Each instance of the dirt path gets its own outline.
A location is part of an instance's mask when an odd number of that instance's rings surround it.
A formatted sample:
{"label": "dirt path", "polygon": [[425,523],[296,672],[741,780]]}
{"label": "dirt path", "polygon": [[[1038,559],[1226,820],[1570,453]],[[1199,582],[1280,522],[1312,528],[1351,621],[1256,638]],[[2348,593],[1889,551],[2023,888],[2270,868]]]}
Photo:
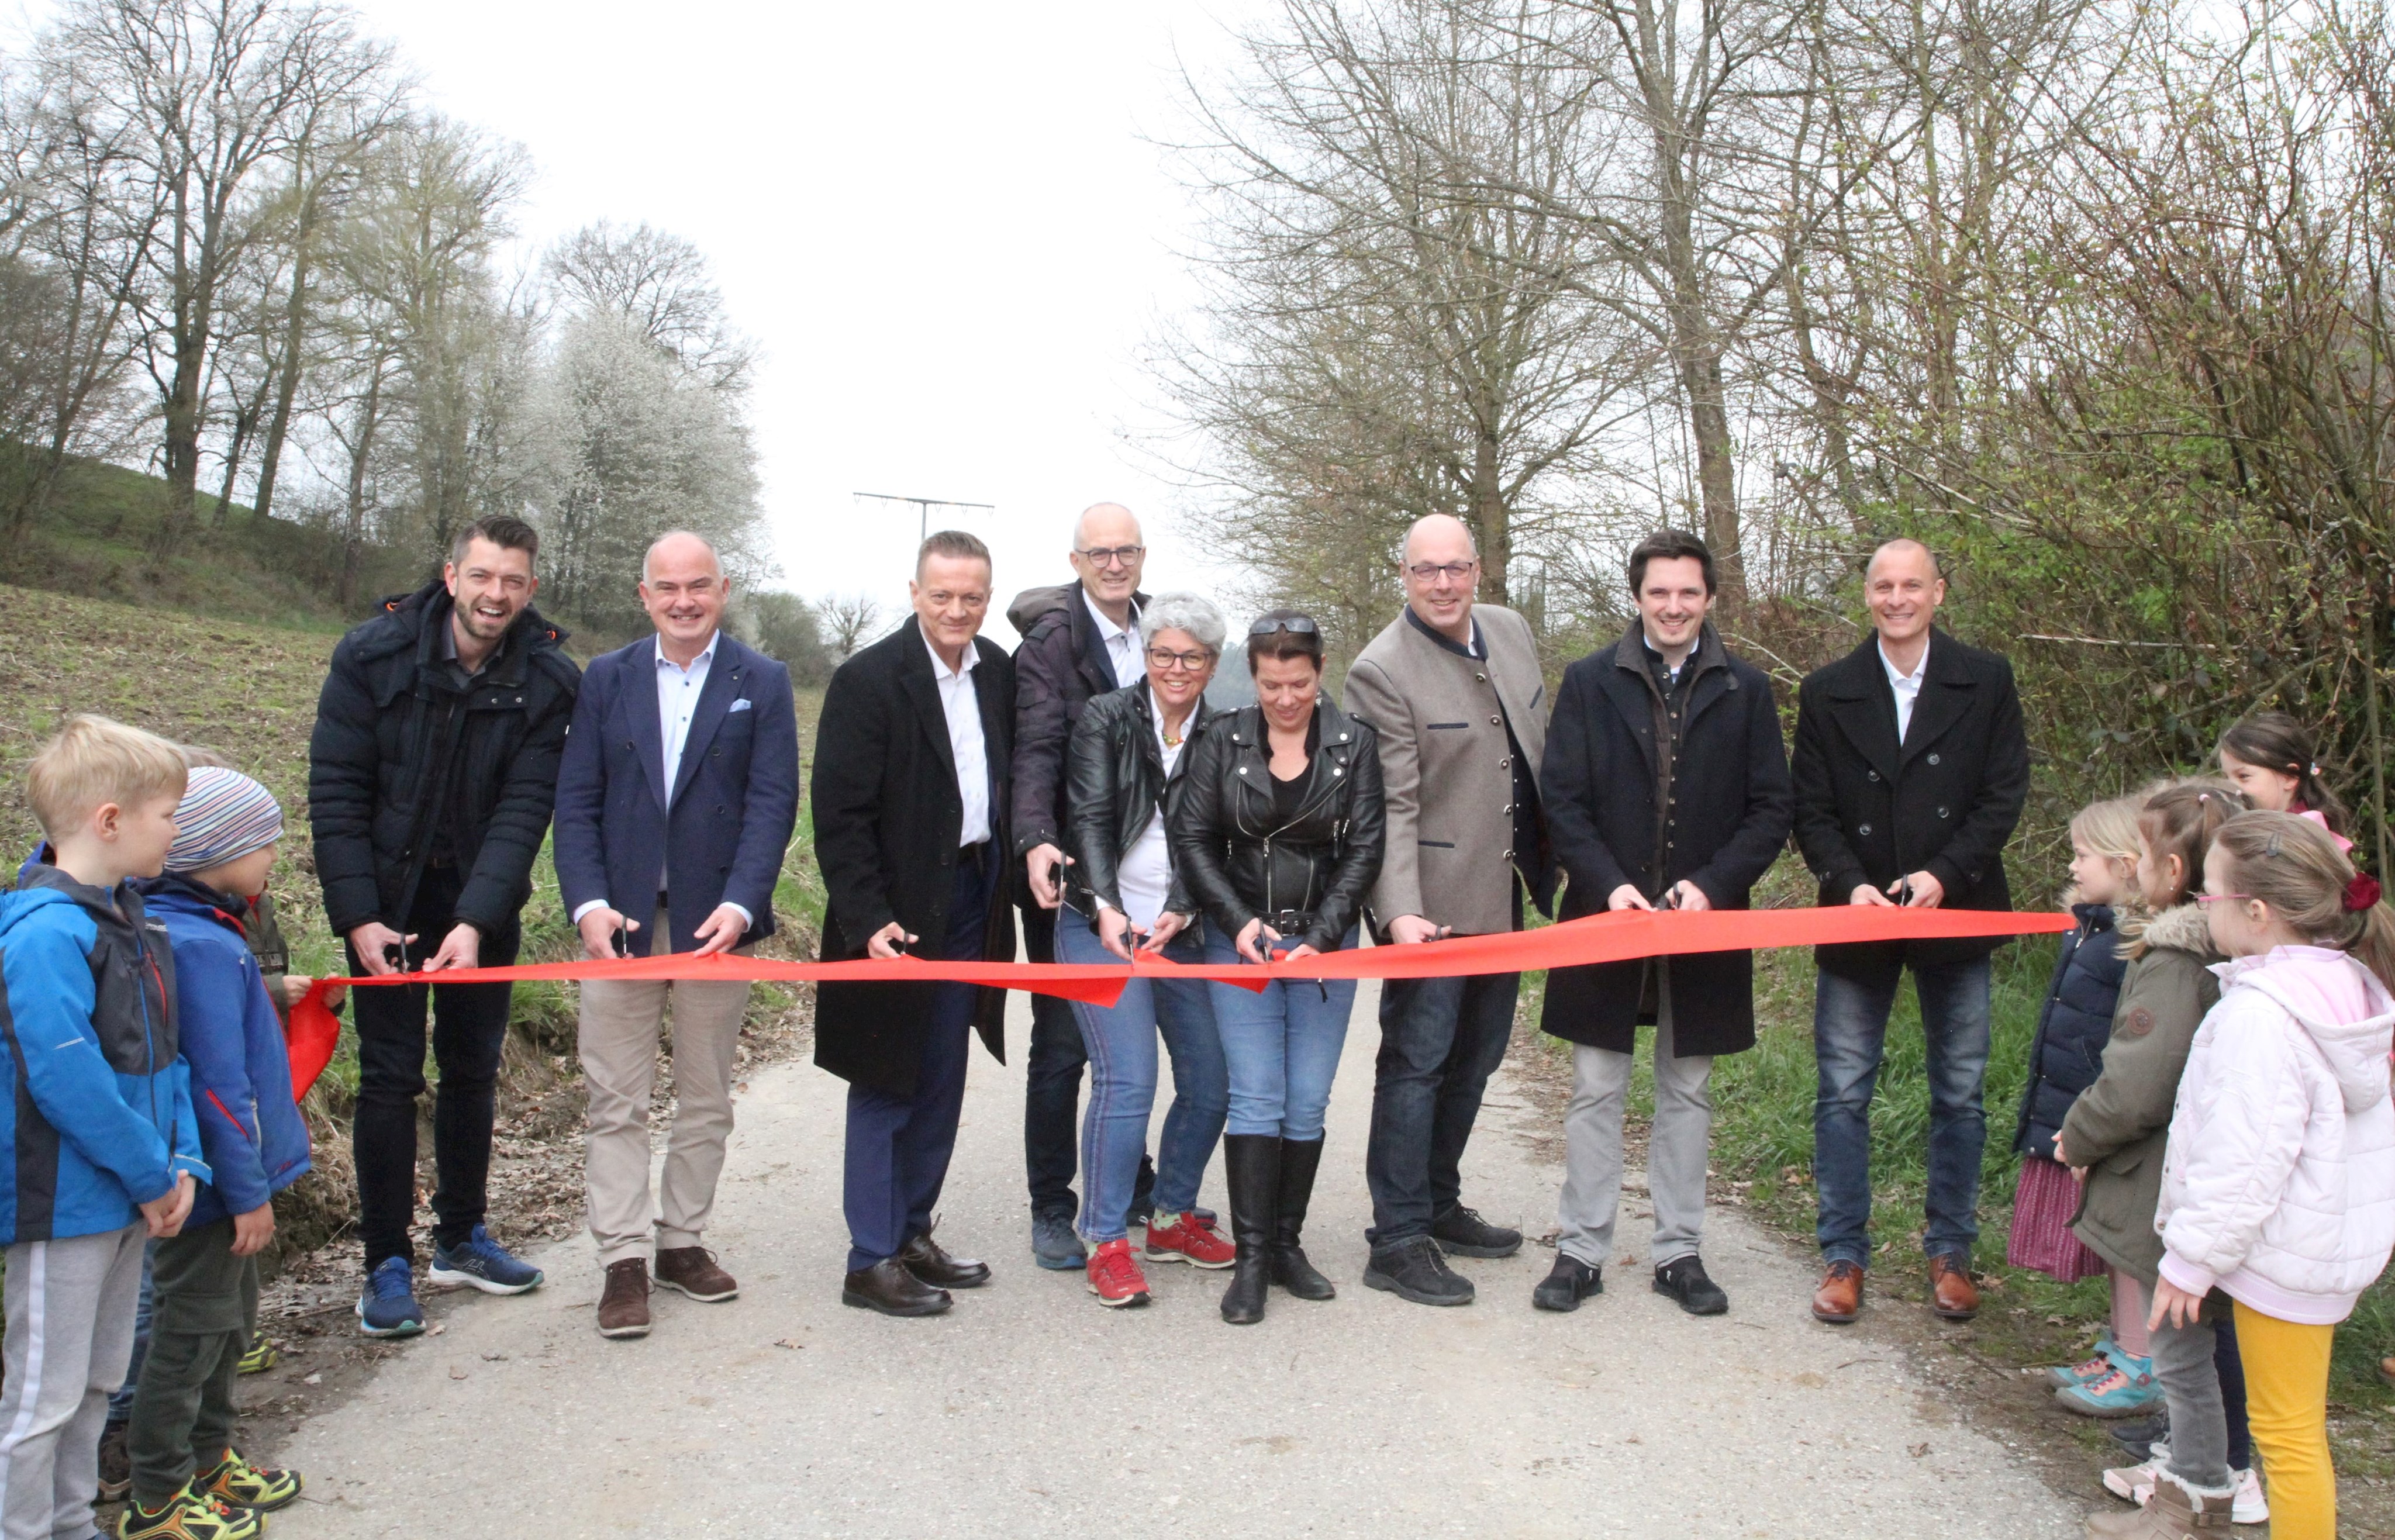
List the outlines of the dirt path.
{"label": "dirt path", "polygon": [[[1319,1306],[1275,1296],[1264,1325],[1234,1330],[1215,1315],[1222,1277],[1159,1266],[1149,1310],[1101,1311],[1076,1275],[1041,1272],[1029,1264],[1021,1179],[1020,1073],[977,1056],[941,1234],[953,1248],[992,1260],[998,1277],[937,1321],[893,1322],[839,1304],[840,1084],[804,1064],[784,1064],[752,1077],[712,1235],[746,1289],[737,1303],[710,1307],[660,1295],[655,1333],[639,1343],[602,1342],[589,1325],[598,1278],[586,1241],[548,1248],[550,1284],[527,1297],[444,1301],[441,1332],[395,1351],[354,1398],[300,1428],[278,1453],[308,1474],[310,1502],[273,1521],[279,1535],[1017,1535],[1158,1522],[1254,1534],[1698,1535],[1839,1536],[1965,1531],[2020,1536],[2075,1535],[2080,1519],[1999,1441],[1949,1419],[1898,1349],[1810,1323],[1805,1263],[1732,1211],[1714,1211],[1706,1257],[1734,1301],[1727,1318],[1694,1321],[1646,1288],[1644,1209],[1633,1205],[1608,1293],[1568,1317],[1534,1312],[1528,1294],[1553,1257],[1535,1244],[1508,1261],[1458,1263],[1481,1288],[1473,1308],[1427,1310],[1359,1285],[1368,1201],[1359,1174],[1376,1031],[1370,994],[1359,1003],[1331,1113],[1331,1153],[1308,1240],[1342,1296]],[[1493,1218],[1550,1231],[1557,1173],[1537,1152],[1538,1119],[1510,1080],[1498,1083],[1468,1163],[1469,1197]]]}

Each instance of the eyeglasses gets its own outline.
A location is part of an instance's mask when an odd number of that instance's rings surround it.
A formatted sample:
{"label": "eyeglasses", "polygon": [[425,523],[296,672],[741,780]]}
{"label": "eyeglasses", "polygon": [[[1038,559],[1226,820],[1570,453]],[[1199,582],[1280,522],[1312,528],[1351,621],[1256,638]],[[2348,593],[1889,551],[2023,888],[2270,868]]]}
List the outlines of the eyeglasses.
{"label": "eyeglasses", "polygon": [[1477,560],[1439,564],[1425,563],[1409,566],[1407,570],[1411,576],[1419,582],[1427,583],[1443,576],[1451,581],[1463,581],[1477,568]]}
{"label": "eyeglasses", "polygon": [[1147,649],[1146,655],[1152,666],[1160,671],[1173,671],[1197,672],[1207,666],[1213,657],[1211,651],[1178,652],[1158,648]]}
{"label": "eyeglasses", "polygon": [[1298,615],[1285,618],[1264,617],[1252,623],[1248,635],[1251,638],[1264,638],[1284,631],[1295,635],[1317,635],[1319,628],[1310,616]]}
{"label": "eyeglasses", "polygon": [[2205,904],[2222,902],[2251,900],[2253,895],[2242,893],[2229,893],[2225,894],[2196,894],[2196,902],[2201,904]]}
{"label": "eyeglasses", "polygon": [[1081,550],[1077,553],[1095,566],[1108,568],[1118,566],[1130,567],[1144,555],[1145,546],[1130,545],[1117,547],[1092,548]]}

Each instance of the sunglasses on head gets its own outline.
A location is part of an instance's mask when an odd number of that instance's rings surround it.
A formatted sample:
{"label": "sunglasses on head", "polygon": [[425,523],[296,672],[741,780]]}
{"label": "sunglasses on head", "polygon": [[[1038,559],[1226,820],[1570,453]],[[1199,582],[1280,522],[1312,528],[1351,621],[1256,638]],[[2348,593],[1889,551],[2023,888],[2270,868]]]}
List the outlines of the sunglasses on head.
{"label": "sunglasses on head", "polygon": [[1253,623],[1249,633],[1250,638],[1262,638],[1284,631],[1295,635],[1316,635],[1318,629],[1315,621],[1310,617],[1301,615],[1288,618],[1262,618]]}

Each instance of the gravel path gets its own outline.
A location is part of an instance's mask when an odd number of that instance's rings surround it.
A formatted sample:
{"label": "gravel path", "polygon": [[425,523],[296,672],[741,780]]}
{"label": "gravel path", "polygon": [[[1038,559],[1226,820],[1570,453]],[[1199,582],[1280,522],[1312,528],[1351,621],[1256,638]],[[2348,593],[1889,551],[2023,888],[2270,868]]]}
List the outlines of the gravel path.
{"label": "gravel path", "polygon": [[[1933,1533],[2075,1536],[2081,1520],[1996,1441],[1946,1417],[1895,1349],[1809,1322],[1807,1264],[1730,1210],[1714,1209],[1705,1256],[1733,1301],[1727,1318],[1692,1320],[1647,1287],[1644,1207],[1633,1205],[1608,1292],[1568,1317],[1534,1312],[1528,1296],[1554,1254],[1533,1244],[1511,1260],[1458,1262],[1481,1293],[1470,1309],[1425,1310],[1360,1286],[1369,1204],[1360,1172],[1377,1029],[1368,985],[1341,1071],[1309,1251],[1342,1289],[1336,1302],[1306,1305],[1275,1291],[1264,1324],[1235,1330],[1215,1314],[1223,1276],[1157,1266],[1150,1309],[1103,1311],[1075,1275],[1031,1266],[1020,1148],[1020,1073],[977,1054],[940,1235],[956,1251],[990,1259],[998,1276],[936,1320],[894,1322],[839,1304],[841,1084],[804,1064],[781,1064],[750,1082],[711,1237],[746,1291],[737,1302],[709,1307],[661,1293],[651,1337],[611,1344],[591,1330],[598,1274],[586,1240],[548,1248],[549,1285],[520,1299],[464,1298],[352,1400],[302,1429],[283,1454],[309,1477],[308,1502],[271,1521],[282,1536],[491,1535],[1023,1536],[1118,1523],[1260,1535],[1773,1536]],[[1468,1160],[1468,1201],[1534,1235],[1552,1229],[1558,1171],[1533,1155],[1534,1113],[1501,1078]],[[1218,1168],[1206,1201],[1223,1206]]]}

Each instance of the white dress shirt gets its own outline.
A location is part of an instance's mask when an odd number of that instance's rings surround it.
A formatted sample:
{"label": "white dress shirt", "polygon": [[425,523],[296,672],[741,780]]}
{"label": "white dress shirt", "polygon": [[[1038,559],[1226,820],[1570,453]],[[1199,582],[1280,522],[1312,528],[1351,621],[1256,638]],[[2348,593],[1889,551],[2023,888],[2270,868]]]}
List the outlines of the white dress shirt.
{"label": "white dress shirt", "polygon": [[1085,606],[1094,623],[1114,671],[1118,689],[1127,687],[1145,676],[1145,665],[1139,643],[1136,607],[1131,611],[1131,626],[1118,626],[1100,611],[1085,587],[1080,590]]}
{"label": "white dress shirt", "polygon": [[[673,663],[664,652],[661,636],[656,639],[654,651],[658,702],[664,795],[669,806],[695,714],[707,681],[720,638],[720,631],[711,634],[698,655],[686,666]],[[576,924],[589,912],[609,905],[606,900],[590,900],[576,907],[570,919]],[[727,900],[725,903],[740,915],[745,927],[753,926],[753,915],[744,906]],[[651,916],[634,912],[629,916],[645,925]]]}
{"label": "white dress shirt", "polygon": [[978,665],[977,646],[970,639],[964,648],[962,669],[951,670],[926,637],[923,640],[931,659],[942,704],[956,767],[962,810],[959,847],[967,847],[991,839],[991,789],[986,744],[972,673]]}
{"label": "white dress shirt", "polygon": [[[1133,927],[1144,931],[1152,928],[1169,896],[1171,867],[1163,816],[1160,809],[1152,811],[1141,834],[1119,862],[1116,879],[1124,912]],[[1186,744],[1185,735],[1180,743],[1167,744],[1164,737],[1164,711],[1149,691],[1156,739],[1168,782]]]}
{"label": "white dress shirt", "polygon": [[1888,656],[1883,639],[1879,644],[1879,652],[1893,692],[1899,741],[1900,745],[1909,731],[1909,725],[1925,678],[1929,649],[1926,645],[1910,676],[1900,672]]}

